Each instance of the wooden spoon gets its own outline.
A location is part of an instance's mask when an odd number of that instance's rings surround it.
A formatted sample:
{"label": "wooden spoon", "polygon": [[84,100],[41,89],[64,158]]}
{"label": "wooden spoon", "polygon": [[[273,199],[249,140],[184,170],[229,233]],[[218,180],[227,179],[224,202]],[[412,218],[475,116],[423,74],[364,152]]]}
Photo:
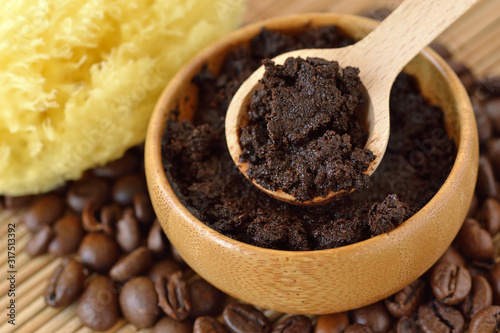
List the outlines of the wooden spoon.
{"label": "wooden spoon", "polygon": [[[338,61],[341,66],[352,66],[360,68],[360,77],[368,95],[368,109],[366,119],[369,130],[369,136],[365,147],[371,150],[377,156],[364,173],[371,176],[383,158],[388,143],[390,126],[389,107],[390,90],[395,79],[406,64],[420,51],[479,0],[406,0],[369,35],[354,45],[335,49],[304,49],[284,53],[272,59],[276,64],[283,64],[288,57],[316,57]],[[247,110],[252,97],[252,92],[257,88],[264,73],[264,67],[260,66],[241,86],[231,101],[226,118],[225,126],[227,144],[232,158],[240,170],[247,177],[248,164],[239,160],[242,151],[239,139],[239,131],[248,121]],[[280,200],[294,204],[308,205],[323,204],[345,191],[330,192],[326,197],[316,197],[309,201],[301,202],[291,195],[280,190],[275,191],[264,188],[252,179],[253,184],[263,191]]]}

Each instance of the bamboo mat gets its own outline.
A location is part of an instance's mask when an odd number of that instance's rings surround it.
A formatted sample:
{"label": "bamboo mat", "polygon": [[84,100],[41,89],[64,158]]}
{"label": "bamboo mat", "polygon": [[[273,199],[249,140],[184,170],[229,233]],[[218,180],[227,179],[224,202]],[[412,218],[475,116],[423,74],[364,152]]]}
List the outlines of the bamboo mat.
{"label": "bamboo mat", "polygon": [[[68,333],[72,332],[85,333],[93,331],[83,326],[76,315],[76,305],[61,309],[46,307],[43,297],[47,282],[59,261],[47,255],[31,258],[24,252],[24,248],[29,239],[28,230],[22,225],[20,212],[4,211],[0,213],[0,249],[5,254],[0,257],[0,271],[3,275],[0,281],[0,333],[17,332],[49,332]],[[500,0],[483,0],[437,39],[447,46],[453,54],[455,59],[468,65],[476,75],[500,74]],[[395,8],[402,0],[385,1],[381,0],[275,0],[271,1],[249,0],[247,13],[243,23],[248,23],[266,18],[304,12],[335,12],[356,14],[383,7]],[[16,296],[16,326],[7,323],[6,308],[9,303],[9,283],[6,279],[9,268],[7,260],[8,223],[16,223],[16,267],[17,273]],[[107,332],[127,333],[138,331],[131,325],[121,320]],[[273,320],[281,315],[271,311],[264,312]],[[140,330],[140,332],[152,332],[152,330]]]}

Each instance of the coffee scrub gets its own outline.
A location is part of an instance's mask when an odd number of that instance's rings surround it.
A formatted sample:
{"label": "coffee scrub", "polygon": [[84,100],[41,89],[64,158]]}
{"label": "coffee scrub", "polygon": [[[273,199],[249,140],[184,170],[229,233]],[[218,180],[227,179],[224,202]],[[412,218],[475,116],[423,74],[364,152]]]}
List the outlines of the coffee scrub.
{"label": "coffee scrub", "polygon": [[292,195],[299,201],[306,201],[318,196],[325,197],[329,192],[348,191],[355,189],[366,188],[369,182],[369,176],[364,173],[375,157],[371,151],[364,148],[367,136],[356,117],[356,113],[365,103],[361,90],[361,83],[357,68],[349,67],[341,68],[337,62],[316,58],[288,58],[282,67],[269,60],[264,60],[265,72],[262,81],[264,89],[254,92],[248,111],[249,123],[241,128],[240,141],[243,150],[241,160],[249,164],[247,175],[263,187],[272,190],[281,190]]}

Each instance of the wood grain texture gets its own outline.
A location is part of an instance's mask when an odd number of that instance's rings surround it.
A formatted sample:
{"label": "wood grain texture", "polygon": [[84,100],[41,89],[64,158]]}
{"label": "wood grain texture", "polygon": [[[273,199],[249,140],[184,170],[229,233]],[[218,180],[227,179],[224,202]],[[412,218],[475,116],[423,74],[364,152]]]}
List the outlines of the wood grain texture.
{"label": "wood grain texture", "polygon": [[[437,39],[442,42],[450,49],[457,60],[464,62],[478,75],[484,75],[492,73],[500,74],[500,21],[498,13],[500,12],[500,0],[483,0]],[[308,0],[275,0],[271,1],[249,0],[245,23],[249,23],[266,18],[303,12],[334,12],[358,14],[382,7],[395,8],[401,0]],[[0,316],[0,332],[15,331],[22,331],[22,327],[33,320],[37,321],[37,327],[31,326],[34,332],[53,333],[53,332],[64,333],[76,332],[82,328],[82,324],[76,315],[76,306],[72,305],[54,316],[47,316],[42,313],[35,314],[29,313],[26,307],[18,308],[17,324],[15,328],[8,328],[5,315]],[[23,268],[19,271],[24,280],[18,283],[18,296],[24,298],[35,285],[40,284],[45,286],[52,271],[53,260],[47,255],[49,263],[32,271],[29,277]],[[6,240],[7,228],[8,223],[14,221],[20,223],[19,212],[3,211],[0,214],[0,249],[5,249],[6,245],[1,240]],[[107,332],[136,332],[134,327],[121,321],[120,328],[114,328]],[[496,249],[495,256],[497,260],[500,255],[500,234],[495,239]],[[21,227],[16,230],[19,239],[25,237],[28,232],[26,228]],[[275,311],[267,310],[266,314],[275,320],[281,316]],[[17,248],[17,255],[24,253],[24,245],[20,244]],[[5,294],[0,294],[0,305],[5,304]],[[0,266],[6,262],[6,258],[0,257]],[[138,332],[152,333],[152,330],[143,330]]]}

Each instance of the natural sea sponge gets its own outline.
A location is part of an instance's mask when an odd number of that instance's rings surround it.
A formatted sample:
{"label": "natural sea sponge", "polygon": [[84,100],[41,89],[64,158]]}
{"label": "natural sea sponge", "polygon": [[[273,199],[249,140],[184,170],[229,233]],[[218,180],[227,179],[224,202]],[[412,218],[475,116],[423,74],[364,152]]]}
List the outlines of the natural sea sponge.
{"label": "natural sea sponge", "polygon": [[245,0],[3,0],[0,7],[0,194],[23,195],[47,191],[71,179],[78,179],[84,170],[120,157],[126,149],[144,140],[147,124],[157,98],[174,73],[199,50],[237,26],[242,15]]}

